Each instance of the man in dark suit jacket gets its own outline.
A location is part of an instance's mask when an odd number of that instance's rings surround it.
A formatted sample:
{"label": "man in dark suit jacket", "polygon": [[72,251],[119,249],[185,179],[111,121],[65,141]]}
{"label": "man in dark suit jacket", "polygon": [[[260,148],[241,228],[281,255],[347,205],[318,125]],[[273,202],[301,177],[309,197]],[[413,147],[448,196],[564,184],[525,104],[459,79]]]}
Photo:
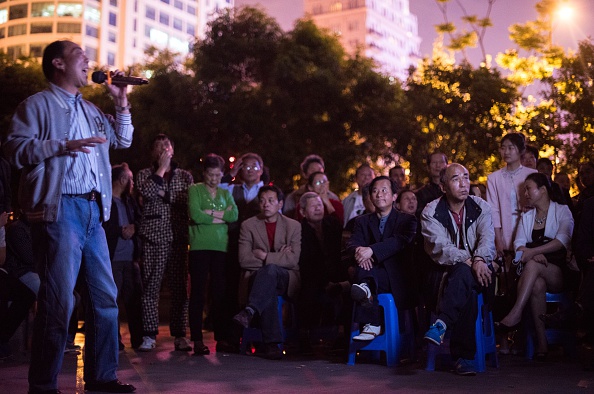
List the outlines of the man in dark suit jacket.
{"label": "man in dark suit jacket", "polygon": [[284,195],[277,186],[264,186],[258,190],[258,197],[261,213],[243,222],[240,229],[239,248],[239,262],[242,269],[239,292],[240,303],[248,306],[233,317],[234,321],[245,328],[249,326],[254,315],[259,314],[264,345],[255,355],[274,360],[282,358],[282,353],[278,347],[282,340],[281,328],[279,322],[277,298],[280,295],[295,299],[299,289],[300,279],[298,264],[301,246],[301,225],[296,221],[281,215]]}
{"label": "man in dark suit jacket", "polygon": [[[110,219],[103,223],[106,235],[114,280],[118,291],[118,300],[122,301],[126,309],[130,334],[131,346],[136,349],[140,346],[143,340],[142,311],[141,299],[142,295],[142,282],[139,264],[141,249],[141,243],[138,231],[141,215],[140,208],[132,196],[133,186],[133,174],[126,163],[112,166],[112,205]],[[124,345],[119,334],[119,348],[123,351]]]}
{"label": "man in dark suit jacket", "polygon": [[[370,191],[371,199],[375,207],[375,212],[361,216],[356,219],[354,231],[347,245],[348,250],[354,257],[357,264],[356,281],[351,290],[351,297],[358,303],[355,314],[355,318],[363,327],[360,334],[352,339],[365,341],[374,339],[381,331],[381,316],[376,294],[383,293],[392,293],[397,306],[402,303],[406,290],[406,271],[404,266],[406,262],[401,254],[411,245],[416,233],[417,222],[415,216],[400,212],[393,208],[393,204],[396,198],[397,185],[385,175],[375,178],[370,184]],[[367,306],[361,309],[360,305]]]}
{"label": "man in dark suit jacket", "polygon": [[341,309],[342,299],[341,294],[350,288],[347,272],[347,266],[342,262],[341,255],[342,233],[342,222],[335,214],[325,215],[324,205],[319,195],[313,192],[305,192],[299,200],[300,212],[303,217],[301,222],[302,230],[301,252],[299,260],[299,266],[301,278],[301,287],[297,307],[300,330],[300,344],[306,352],[309,348],[309,330],[314,327],[335,325],[339,313]]}

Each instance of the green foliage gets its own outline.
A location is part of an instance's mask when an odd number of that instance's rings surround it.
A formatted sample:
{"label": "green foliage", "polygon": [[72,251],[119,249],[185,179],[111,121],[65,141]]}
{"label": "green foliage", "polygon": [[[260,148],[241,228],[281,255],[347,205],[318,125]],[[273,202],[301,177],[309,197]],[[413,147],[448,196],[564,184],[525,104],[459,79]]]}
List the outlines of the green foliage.
{"label": "green foliage", "polygon": [[[411,162],[411,167],[418,170],[426,169],[425,157],[430,153],[437,150],[444,152],[449,157],[450,161],[462,163],[468,167],[472,179],[480,179],[494,169],[492,154],[497,151],[498,140],[508,127],[506,115],[510,113],[512,105],[518,96],[513,84],[502,78],[498,71],[482,67],[476,70],[468,64],[454,65],[447,61],[447,57],[436,57],[431,61],[425,60],[417,72],[408,79],[406,95],[417,123],[406,154]],[[420,182],[426,174],[425,172],[413,173],[413,180]]]}
{"label": "green foliage", "polygon": [[41,66],[34,58],[22,58],[14,61],[0,51],[0,85],[2,88],[0,96],[0,129],[4,135],[7,131],[12,117],[19,103],[31,95],[44,89],[48,85],[41,70]]}

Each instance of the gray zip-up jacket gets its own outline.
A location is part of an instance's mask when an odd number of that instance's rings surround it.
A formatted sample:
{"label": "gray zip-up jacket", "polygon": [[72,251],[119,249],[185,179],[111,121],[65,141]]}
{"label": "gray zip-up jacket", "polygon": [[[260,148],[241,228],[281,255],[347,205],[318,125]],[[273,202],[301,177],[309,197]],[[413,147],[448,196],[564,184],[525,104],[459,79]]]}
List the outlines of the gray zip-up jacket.
{"label": "gray zip-up jacket", "polygon": [[[69,106],[55,85],[50,84],[48,89],[31,96],[19,104],[3,144],[4,153],[11,164],[22,170],[19,189],[19,203],[31,222],[54,222],[58,218],[66,159],[65,144],[70,128]],[[101,199],[102,217],[105,222],[109,219],[112,199],[111,186],[111,166],[109,160],[109,148],[128,148],[132,143],[133,126],[127,122],[127,116],[117,115],[116,119],[104,113],[92,103],[82,99],[81,106],[84,114],[87,118],[92,135],[106,138],[108,142],[96,145]]]}
{"label": "gray zip-up jacket", "polygon": [[[422,224],[422,232],[425,244],[425,250],[437,264],[447,266],[465,262],[466,260],[475,256],[480,256],[488,263],[492,262],[495,257],[494,229],[492,224],[491,207],[487,202],[478,197],[468,196],[465,202],[463,231],[459,234],[452,221],[445,196],[444,196],[429,203],[422,212],[421,218]],[[457,246],[458,240],[462,241],[463,249]]]}

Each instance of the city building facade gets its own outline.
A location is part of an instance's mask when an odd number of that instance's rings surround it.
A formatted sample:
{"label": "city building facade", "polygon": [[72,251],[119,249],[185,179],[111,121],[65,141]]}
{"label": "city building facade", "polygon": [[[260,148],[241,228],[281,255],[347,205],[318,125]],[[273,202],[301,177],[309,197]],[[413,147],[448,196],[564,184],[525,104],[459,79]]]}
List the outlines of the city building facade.
{"label": "city building facade", "polygon": [[259,6],[276,19],[284,30],[292,30],[295,19],[309,16],[319,27],[324,28],[335,34],[347,52],[352,55],[358,51],[375,60],[379,71],[403,80],[407,77],[409,67],[416,66],[420,58],[420,47],[421,39],[418,35],[418,25],[416,16],[409,11],[409,0],[235,0],[235,7],[246,5]]}
{"label": "city building facade", "polygon": [[147,47],[154,46],[160,49],[167,48],[182,55],[187,54],[195,37],[201,37],[204,33],[208,19],[224,8],[233,6],[233,0],[39,0],[0,0],[0,50],[14,59],[24,56],[40,57],[48,44],[58,39],[68,39],[81,45],[92,63],[121,69],[144,60],[144,52]]}

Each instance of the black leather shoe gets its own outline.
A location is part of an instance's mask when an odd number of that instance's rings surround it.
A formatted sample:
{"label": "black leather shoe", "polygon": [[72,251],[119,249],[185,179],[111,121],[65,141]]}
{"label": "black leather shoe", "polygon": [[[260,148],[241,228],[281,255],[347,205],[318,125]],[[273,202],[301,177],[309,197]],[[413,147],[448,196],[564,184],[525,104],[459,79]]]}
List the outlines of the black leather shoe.
{"label": "black leather shoe", "polygon": [[85,383],[85,391],[97,392],[118,393],[132,393],[137,389],[132,385],[123,383],[118,380],[113,380],[113,381],[101,383]]}
{"label": "black leather shoe", "polygon": [[501,334],[506,334],[510,332],[515,331],[519,329],[521,325],[521,322],[517,324],[512,326],[508,326],[504,324],[499,322],[495,322],[494,326],[496,333]]}
{"label": "black leather shoe", "polygon": [[247,309],[244,309],[241,311],[233,317],[233,321],[239,325],[243,326],[244,328],[248,328],[253,318],[253,314],[248,311]]}
{"label": "black leather shoe", "polygon": [[283,355],[281,350],[278,345],[273,343],[265,344],[261,350],[262,351],[256,351],[255,356],[266,359],[271,360],[278,360],[282,359]]}

